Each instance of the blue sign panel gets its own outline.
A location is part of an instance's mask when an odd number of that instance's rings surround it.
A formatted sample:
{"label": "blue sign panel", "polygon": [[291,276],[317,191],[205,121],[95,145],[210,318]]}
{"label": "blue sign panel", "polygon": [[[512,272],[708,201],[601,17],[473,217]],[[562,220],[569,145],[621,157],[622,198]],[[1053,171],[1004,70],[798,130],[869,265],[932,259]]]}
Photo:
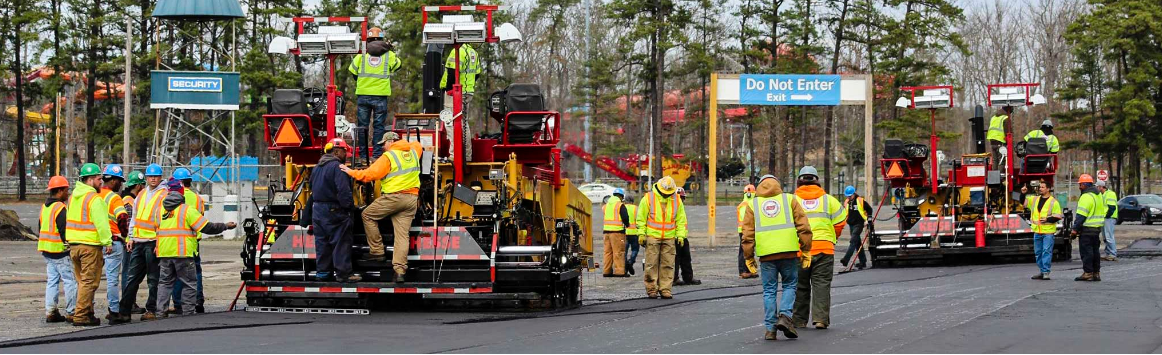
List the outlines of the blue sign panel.
{"label": "blue sign panel", "polygon": [[745,105],[815,106],[836,106],[840,104],[840,91],[841,79],[840,75],[805,75],[791,74],[787,75],[747,74],[741,74],[739,82],[739,103]]}
{"label": "blue sign panel", "polygon": [[240,99],[240,75],[236,72],[194,71],[151,71],[151,92],[150,107],[156,109],[226,110],[238,110]]}

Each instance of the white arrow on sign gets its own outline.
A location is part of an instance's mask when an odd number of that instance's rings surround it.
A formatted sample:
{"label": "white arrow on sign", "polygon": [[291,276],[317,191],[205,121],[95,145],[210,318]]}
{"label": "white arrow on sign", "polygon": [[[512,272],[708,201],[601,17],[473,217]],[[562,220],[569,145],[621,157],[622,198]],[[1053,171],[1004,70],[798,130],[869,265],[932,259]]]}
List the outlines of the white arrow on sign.
{"label": "white arrow on sign", "polygon": [[806,101],[810,101],[814,98],[811,94],[807,94],[805,95],[790,95],[791,100]]}

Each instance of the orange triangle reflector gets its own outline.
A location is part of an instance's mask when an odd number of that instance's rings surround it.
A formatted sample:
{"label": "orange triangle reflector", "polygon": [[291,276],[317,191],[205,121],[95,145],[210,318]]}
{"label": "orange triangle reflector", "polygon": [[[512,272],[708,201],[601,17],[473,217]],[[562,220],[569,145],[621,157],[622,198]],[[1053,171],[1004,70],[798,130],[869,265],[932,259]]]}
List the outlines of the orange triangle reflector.
{"label": "orange triangle reflector", "polygon": [[298,146],[302,144],[303,139],[296,127],[290,118],[285,118],[280,125],[275,135],[274,144],[277,146]]}
{"label": "orange triangle reflector", "polygon": [[893,162],[888,171],[886,178],[899,178],[904,176],[898,162]]}

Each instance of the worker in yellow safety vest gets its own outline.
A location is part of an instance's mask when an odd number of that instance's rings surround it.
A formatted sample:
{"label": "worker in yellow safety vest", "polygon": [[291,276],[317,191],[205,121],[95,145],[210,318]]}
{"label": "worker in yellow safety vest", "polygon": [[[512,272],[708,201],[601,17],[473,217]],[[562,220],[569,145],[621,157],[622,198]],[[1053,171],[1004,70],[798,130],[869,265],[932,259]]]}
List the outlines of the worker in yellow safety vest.
{"label": "worker in yellow safety vest", "polygon": [[93,303],[94,297],[99,286],[104,263],[103,254],[112,253],[112,233],[109,226],[108,206],[98,195],[97,189],[101,186],[101,168],[95,164],[87,163],[81,166],[79,175],[80,181],[76,184],[70,197],[67,209],[66,236],[71,248],[70,254],[75,276],[78,280],[77,303],[72,322],[76,326],[93,326],[100,325],[100,320],[94,316]]}
{"label": "worker in yellow safety vest", "polygon": [[[77,285],[66,239],[66,205],[69,195],[69,184],[66,178],[62,176],[54,176],[49,179],[47,188],[48,196],[40,211],[37,251],[42,254],[46,263],[46,276],[45,301],[46,323],[71,322],[75,310],[77,293]],[[58,304],[61,284],[63,285],[65,297],[64,316],[60,312],[61,308]]]}
{"label": "worker in yellow safety vest", "polygon": [[640,234],[637,229],[636,220],[637,207],[634,203],[634,199],[630,196],[626,196],[623,202],[627,211],[628,225],[626,228],[626,272],[630,275],[635,275],[635,270],[634,265],[638,256],[641,244],[639,240]]}
{"label": "worker in yellow safety vest", "polygon": [[830,324],[831,288],[834,272],[834,254],[837,237],[846,224],[847,211],[839,200],[822,189],[819,184],[820,179],[817,170],[812,166],[805,166],[800,170],[797,183],[796,195],[806,211],[813,235],[810,266],[800,271],[793,320],[796,327],[805,327],[810,315],[815,329],[827,329]]}
{"label": "worker in yellow safety vest", "polygon": [[1100,281],[1100,256],[1099,252],[1100,242],[1099,238],[1105,219],[1108,207],[1102,195],[1094,186],[1094,180],[1090,174],[1082,174],[1078,181],[1078,187],[1081,193],[1077,203],[1076,215],[1071,230],[1071,237],[1078,237],[1079,250],[1083,266],[1083,274],[1075,279],[1075,281]]}
{"label": "worker in yellow safety vest", "polygon": [[666,176],[657,181],[639,203],[636,219],[637,229],[645,238],[646,250],[644,283],[648,297],[652,299],[660,298],[671,299],[675,268],[676,247],[677,243],[684,243],[687,236],[687,222],[685,209],[680,197],[676,196],[678,187],[672,177]]}
{"label": "worker in yellow safety vest", "polygon": [[1095,184],[1107,208],[1102,228],[1103,241],[1105,244],[1105,255],[1101,260],[1108,261],[1117,261],[1117,245],[1114,231],[1118,218],[1118,195],[1112,190],[1108,189],[1107,184],[1108,182],[1104,180],[1098,180]]}
{"label": "worker in yellow safety vest", "polygon": [[[1006,148],[1006,140],[1007,134],[1011,134],[1012,131],[1009,116],[1011,112],[1011,107],[1004,107],[997,114],[991,117],[989,126],[986,137],[989,141],[992,149],[992,160],[998,168],[1002,161],[1002,150]],[[1011,152],[1006,152],[1006,156],[1012,156]]]}
{"label": "worker in yellow safety vest", "polygon": [[155,319],[165,309],[155,309],[157,297],[157,284],[159,276],[159,265],[156,256],[156,233],[162,202],[167,194],[166,186],[162,184],[163,169],[157,164],[149,164],[144,173],[146,186],[142,188],[134,199],[133,224],[126,244],[130,253],[126,274],[127,278],[124,285],[119,310],[126,318],[137,309],[135,305],[137,293],[142,281],[147,281],[148,294],[141,320],[146,321]]}
{"label": "worker in yellow safety vest", "polygon": [[[179,181],[183,188],[183,195],[186,206],[193,208],[200,214],[205,215],[205,203],[201,196],[195,192],[192,186],[192,173],[188,168],[180,167],[175,169],[172,175],[173,179]],[[203,275],[201,265],[200,252],[195,254],[194,261],[197,283],[197,299],[195,303],[195,313],[204,313]],[[183,281],[178,280],[177,284],[172,293],[173,307],[166,310],[166,314],[180,314],[184,313],[180,305],[184,304],[181,291],[184,285]],[[197,232],[197,238],[201,240],[202,234]]]}
{"label": "worker in yellow safety vest", "polygon": [[378,226],[379,221],[385,218],[391,218],[394,231],[392,265],[395,272],[394,279],[395,283],[402,283],[407,270],[407,257],[410,245],[409,240],[410,229],[417,209],[420,183],[420,174],[419,159],[423,151],[421,143],[402,140],[396,132],[386,132],[378,143],[382,145],[385,152],[369,168],[362,170],[352,170],[341,164],[340,168],[354,179],[364,182],[379,181],[380,196],[363,210],[362,217],[370,250],[369,261],[386,261],[385,249]]}
{"label": "worker in yellow safety vest", "polygon": [[[218,234],[236,227],[236,223],[211,223],[193,206],[186,204],[185,189],[179,180],[171,178],[168,183],[168,193],[164,200],[156,236],[157,240],[156,255],[159,260],[160,276],[156,309],[164,309],[169,302],[176,281],[180,279],[183,304],[180,308],[183,315],[191,315],[195,313],[197,296],[196,285],[197,277],[194,259],[199,253],[200,234]],[[162,318],[169,316],[163,312]]]}
{"label": "worker in yellow safety vest", "polygon": [[1030,219],[1034,236],[1034,251],[1036,263],[1039,268],[1039,273],[1033,276],[1033,280],[1049,280],[1052,255],[1057,231],[1057,222],[1064,218],[1062,206],[1052,195],[1052,188],[1044,182],[1039,182],[1039,195],[1034,197],[1031,204]]}
{"label": "worker in yellow safety vest", "polygon": [[[763,288],[765,340],[776,340],[776,331],[780,331],[789,338],[798,338],[791,318],[801,269],[810,267],[811,260],[809,253],[812,247],[812,229],[805,210],[795,194],[784,193],[778,180],[772,175],[767,174],[761,178],[756,189],[756,197],[752,200],[751,207],[744,210],[743,243],[744,257],[748,259],[758,258]],[[782,298],[777,298],[780,282]]]}
{"label": "worker in yellow safety vest", "polygon": [[480,59],[475,49],[470,44],[460,44],[452,49],[447,58],[444,73],[438,86],[448,93],[445,97],[445,109],[453,108],[453,101],[452,91],[456,76],[457,62],[455,58],[459,57],[459,82],[461,86],[462,124],[462,136],[465,161],[470,161],[472,157],[471,130],[471,125],[474,121],[475,116],[470,104],[474,96],[475,86],[477,75],[482,73]]}
{"label": "worker in yellow safety vest", "polygon": [[1053,124],[1051,120],[1047,119],[1041,123],[1040,129],[1031,131],[1024,136],[1024,139],[1027,143],[1030,139],[1039,138],[1044,138],[1049,152],[1052,153],[1058,153],[1060,149],[1059,139],[1053,134]]}
{"label": "worker in yellow safety vest", "polygon": [[742,201],[736,207],[737,231],[739,236],[740,242],[738,253],[738,267],[739,277],[743,279],[758,278],[757,262],[753,259],[745,259],[742,246],[743,216],[744,218],[745,210],[751,203],[755,194],[755,185],[749,184],[744,187]]}
{"label": "worker in yellow safety vest", "polygon": [[104,254],[104,276],[106,280],[106,293],[108,304],[108,314],[105,318],[112,324],[129,323],[129,316],[122,316],[119,311],[120,297],[123,279],[122,266],[125,254],[125,240],[128,236],[128,230],[130,219],[119,193],[124,182],[124,172],[118,164],[110,164],[105,167],[102,179],[103,184],[97,196],[105,201],[108,210],[109,224],[112,235],[112,245],[108,248],[112,251]]}
{"label": "worker in yellow safety vest", "polygon": [[401,62],[390,43],[386,41],[382,30],[376,26],[367,31],[366,52],[355,56],[349,66],[348,71],[357,77],[356,87],[357,103],[357,119],[356,138],[357,150],[351,154],[358,162],[360,157],[366,157],[367,161],[372,161],[384,151],[378,146],[372,147],[368,145],[368,133],[375,137],[381,137],[390,123],[387,119],[388,99],[392,95],[391,84],[391,77],[401,66]]}
{"label": "worker in yellow safety vest", "polygon": [[603,260],[602,265],[604,277],[628,277],[625,265],[626,231],[629,227],[629,221],[628,210],[622,200],[625,196],[625,189],[618,188],[607,198],[603,207]]}
{"label": "worker in yellow safety vest", "polygon": [[848,248],[844,256],[841,260],[841,265],[850,265],[853,255],[857,256],[858,263],[854,266],[859,269],[865,269],[867,260],[863,244],[864,229],[866,225],[869,232],[872,232],[874,224],[868,213],[871,209],[870,204],[861,196],[857,192],[855,187],[850,185],[845,188],[844,193],[846,198],[844,202],[844,207],[847,211],[847,228],[849,232],[850,239]]}

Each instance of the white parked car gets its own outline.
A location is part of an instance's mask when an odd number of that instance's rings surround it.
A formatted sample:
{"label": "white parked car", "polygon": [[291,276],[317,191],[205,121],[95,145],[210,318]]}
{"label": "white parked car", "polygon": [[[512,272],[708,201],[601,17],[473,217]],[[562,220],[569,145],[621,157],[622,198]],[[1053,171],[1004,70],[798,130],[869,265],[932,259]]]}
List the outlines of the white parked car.
{"label": "white parked car", "polygon": [[590,199],[592,203],[603,203],[610,196],[611,196],[616,188],[610,185],[601,183],[592,183],[579,186],[578,189]]}

